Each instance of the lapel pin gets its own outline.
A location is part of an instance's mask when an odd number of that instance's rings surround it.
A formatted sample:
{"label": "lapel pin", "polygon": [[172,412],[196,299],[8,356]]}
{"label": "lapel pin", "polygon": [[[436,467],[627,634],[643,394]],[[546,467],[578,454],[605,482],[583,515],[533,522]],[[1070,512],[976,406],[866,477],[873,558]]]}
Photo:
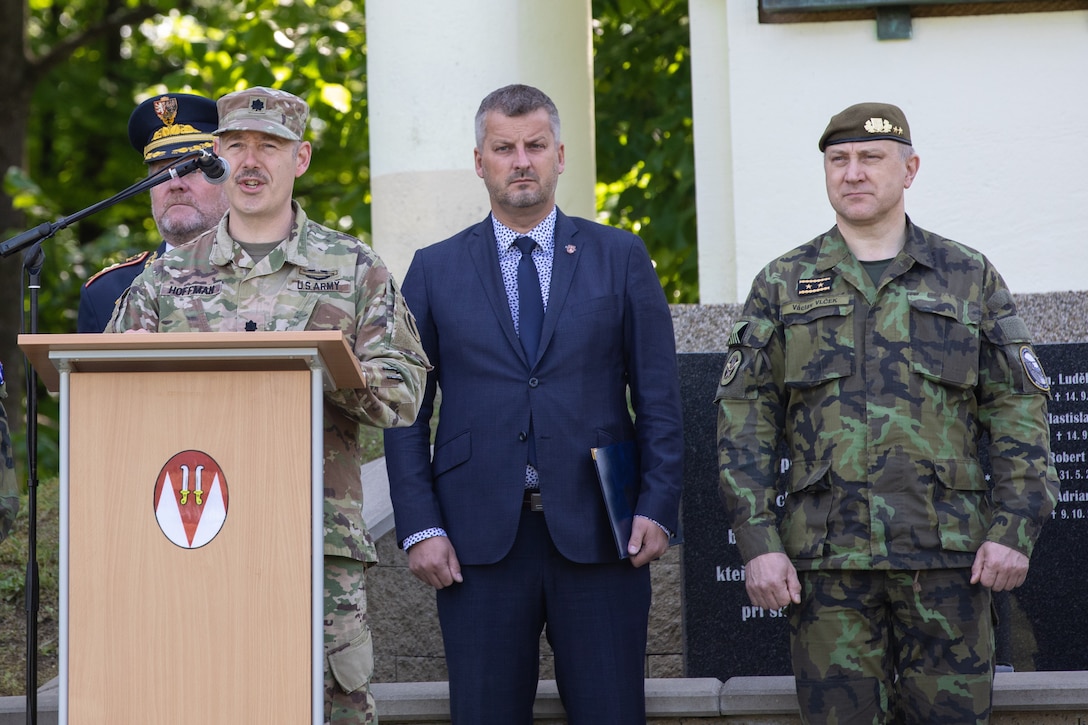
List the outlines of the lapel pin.
{"label": "lapel pin", "polygon": [[576,246],[572,244],[568,244],[567,246],[566,244],[565,250],[567,254],[574,254],[576,250]]}

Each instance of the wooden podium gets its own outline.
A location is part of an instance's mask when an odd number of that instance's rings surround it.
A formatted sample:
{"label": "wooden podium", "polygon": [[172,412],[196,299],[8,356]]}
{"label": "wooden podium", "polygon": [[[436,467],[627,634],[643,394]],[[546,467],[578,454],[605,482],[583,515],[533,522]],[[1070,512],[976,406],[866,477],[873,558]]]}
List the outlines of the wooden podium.
{"label": "wooden podium", "polygon": [[58,722],[62,725],[222,725],[323,722],[322,391],[365,386],[359,364],[339,332],[254,333],[21,335],[18,342],[49,391],[60,393],[60,638]]}

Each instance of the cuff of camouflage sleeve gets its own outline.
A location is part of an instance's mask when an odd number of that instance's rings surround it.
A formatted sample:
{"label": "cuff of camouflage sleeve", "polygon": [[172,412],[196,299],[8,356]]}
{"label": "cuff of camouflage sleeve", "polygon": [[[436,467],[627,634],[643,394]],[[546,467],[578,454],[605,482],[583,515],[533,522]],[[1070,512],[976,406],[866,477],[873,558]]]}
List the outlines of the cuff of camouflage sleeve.
{"label": "cuff of camouflage sleeve", "polygon": [[744,525],[733,530],[737,546],[740,552],[742,562],[746,563],[758,556],[768,553],[786,553],[776,527],[772,525],[750,526]]}
{"label": "cuff of camouflage sleeve", "polygon": [[987,540],[998,543],[1022,553],[1030,558],[1041,528],[1030,519],[1022,517],[1005,514],[996,515],[987,535]]}

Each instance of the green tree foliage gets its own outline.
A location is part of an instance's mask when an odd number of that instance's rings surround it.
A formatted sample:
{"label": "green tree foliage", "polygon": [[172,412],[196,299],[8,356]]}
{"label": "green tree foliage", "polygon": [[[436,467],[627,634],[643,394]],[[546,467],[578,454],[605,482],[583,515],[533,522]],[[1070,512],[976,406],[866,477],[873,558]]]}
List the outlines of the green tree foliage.
{"label": "green tree foliage", "polygon": [[[246,0],[236,3],[196,0],[184,3],[165,3],[146,20],[74,50],[71,63],[55,69],[33,94],[26,174],[9,177],[9,189],[18,189],[15,204],[26,211],[29,224],[68,216],[140,180],[146,169],[126,139],[127,118],[137,103],[160,91],[189,91],[213,97],[254,84],[283,88],[305,98],[311,105],[311,138],[318,150],[309,171],[296,184],[297,195],[312,218],[366,239],[370,223],[369,165],[365,76],[365,34],[361,3],[281,3],[274,0]],[[84,219],[46,243],[47,263],[41,301],[40,332],[73,332],[79,285],[101,267],[159,243],[146,193]],[[66,28],[92,24],[99,4],[90,0],[65,5],[64,22],[53,22],[53,5],[31,14],[29,34],[44,46],[64,40]]]}
{"label": "green tree foliage", "polygon": [[[189,91],[213,97],[250,85],[279,86],[309,101],[315,156],[308,172],[296,182],[296,195],[312,218],[367,240],[371,226],[364,3],[353,0],[85,0],[0,0],[0,61],[7,60],[14,72],[0,75],[0,91],[8,104],[0,116],[0,171],[9,167],[0,204],[0,230],[7,237],[43,222],[58,221],[125,189],[142,178],[146,169],[126,138],[127,119],[135,105],[156,92]],[[671,303],[697,301],[697,285],[687,0],[593,0],[597,130],[598,207],[601,221],[637,232],[645,239]],[[159,243],[145,192],[66,227],[43,244],[46,254],[39,304],[38,332],[73,333],[80,285],[95,271]],[[0,360],[7,364],[10,392],[8,410],[14,422],[21,416],[15,334],[19,330],[17,258],[0,262]],[[42,473],[56,471],[56,400],[40,395],[40,452]]]}
{"label": "green tree foliage", "polygon": [[645,240],[670,303],[698,302],[694,160],[691,101],[690,48],[686,0],[594,0],[596,139],[599,214],[603,222],[635,232]]}
{"label": "green tree foliage", "polygon": [[[23,216],[21,229],[9,222],[6,237],[40,223],[60,221],[140,181],[147,170],[126,137],[127,118],[137,103],[160,91],[189,91],[213,97],[247,86],[262,85],[284,88],[306,99],[311,107],[310,136],[318,150],[307,173],[296,184],[297,195],[312,218],[367,239],[370,225],[369,152],[366,99],[365,26],[361,3],[331,1],[283,3],[272,0],[245,0],[233,3],[201,0],[156,3],[84,0],[62,3],[32,0],[26,22],[29,57],[45,59],[64,47],[69,62],[50,64],[31,93],[22,168],[8,171],[4,191]],[[79,287],[95,271],[160,242],[144,192],[64,228],[43,244],[46,256],[38,309],[38,332],[74,333]],[[40,390],[39,453],[43,472],[56,470],[56,402]],[[14,332],[24,325],[4,309],[7,370],[17,370],[20,361],[14,353]],[[9,412],[15,420],[22,408],[9,404]],[[14,0],[0,0],[1,9]]]}

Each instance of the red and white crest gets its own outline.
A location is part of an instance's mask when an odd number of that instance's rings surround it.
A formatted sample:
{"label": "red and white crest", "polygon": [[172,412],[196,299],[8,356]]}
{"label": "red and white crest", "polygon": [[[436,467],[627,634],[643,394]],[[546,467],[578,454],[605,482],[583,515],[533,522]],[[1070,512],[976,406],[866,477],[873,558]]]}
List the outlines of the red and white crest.
{"label": "red and white crest", "polygon": [[199,548],[210,542],[219,532],[225,523],[229,502],[229,495],[225,477],[217,462],[202,451],[188,450],[176,454],[168,460],[157,477],[154,492],[154,512],[159,527],[170,541],[183,548]]}

